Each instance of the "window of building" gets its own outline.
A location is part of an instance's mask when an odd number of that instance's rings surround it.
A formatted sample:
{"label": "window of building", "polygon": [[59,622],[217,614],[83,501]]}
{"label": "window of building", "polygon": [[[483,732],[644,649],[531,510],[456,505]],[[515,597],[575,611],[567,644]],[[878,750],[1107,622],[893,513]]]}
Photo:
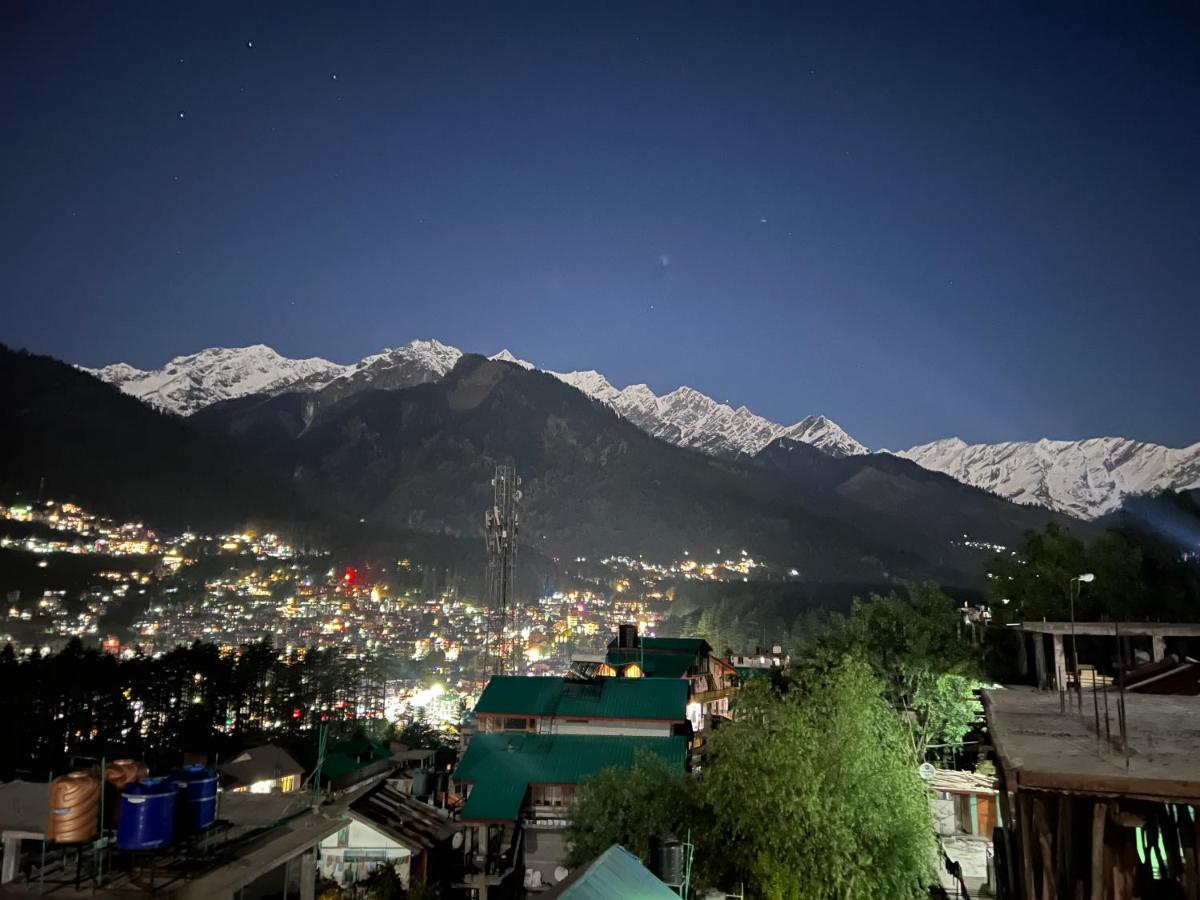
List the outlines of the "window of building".
{"label": "window of building", "polygon": [[538,785],[532,787],[532,801],[534,806],[553,807],[564,807],[571,797],[568,791],[573,792],[573,786],[553,785]]}

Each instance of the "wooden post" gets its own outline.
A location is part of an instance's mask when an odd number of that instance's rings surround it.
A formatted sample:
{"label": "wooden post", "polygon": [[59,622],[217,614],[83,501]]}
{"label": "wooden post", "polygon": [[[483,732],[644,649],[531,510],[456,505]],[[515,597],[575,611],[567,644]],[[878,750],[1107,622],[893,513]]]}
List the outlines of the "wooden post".
{"label": "wooden post", "polygon": [[1090,900],[1105,900],[1107,867],[1105,857],[1105,835],[1107,820],[1107,804],[1103,802],[1095,802],[1093,806],[1090,880],[1091,884]]}
{"label": "wooden post", "polygon": [[1025,900],[1036,900],[1037,896],[1035,886],[1034,874],[1033,845],[1036,839],[1034,835],[1032,826],[1029,794],[1018,792],[1016,799],[1020,821],[1020,844],[1022,856],[1023,879],[1025,888],[1024,893]]}
{"label": "wooden post", "polygon": [[1054,848],[1054,829],[1050,819],[1049,802],[1038,796],[1033,802],[1032,824],[1037,836],[1037,843],[1040,853],[1042,882],[1041,900],[1058,900],[1058,886]]}
{"label": "wooden post", "polygon": [[1200,900],[1200,842],[1197,837],[1200,830],[1196,828],[1190,816],[1188,807],[1181,805],[1175,806],[1179,816],[1176,821],[1182,850],[1184,877],[1183,875],[1184,893],[1186,900]]}

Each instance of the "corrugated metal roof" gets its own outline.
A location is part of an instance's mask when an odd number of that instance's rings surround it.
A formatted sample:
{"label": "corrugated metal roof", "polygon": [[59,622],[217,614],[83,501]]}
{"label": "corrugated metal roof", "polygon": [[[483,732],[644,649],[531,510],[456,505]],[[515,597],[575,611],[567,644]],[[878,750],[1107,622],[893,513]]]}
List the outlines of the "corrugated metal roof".
{"label": "corrugated metal roof", "polygon": [[632,854],[620,845],[614,845],[594,860],[560,889],[553,890],[544,895],[549,900],[609,900],[620,897],[624,900],[678,900],[678,896],[652,873]]}
{"label": "corrugated metal roof", "polygon": [[586,735],[542,735],[519,732],[475,734],[453,775],[454,779],[475,783],[462,812],[463,820],[514,821],[518,817],[527,787],[531,784],[575,784],[608,767],[631,767],[640,749],[654,753],[680,772],[684,771],[688,741],[683,737],[666,738]]}
{"label": "corrugated metal roof", "polygon": [[[638,638],[640,648],[650,651],[683,652],[698,654],[713,649],[703,638],[644,637],[640,636]],[[613,637],[607,646],[611,650],[618,649],[619,637]],[[619,648],[623,649],[637,649],[635,648]]]}
{"label": "corrugated metal roof", "polygon": [[651,719],[684,722],[689,685],[683,680],[659,679],[598,678],[587,681],[576,681],[562,678],[529,676],[494,676],[490,680],[475,708],[475,713],[588,718]]}
{"label": "corrugated metal roof", "polygon": [[685,654],[644,653],[635,649],[612,649],[607,652],[606,662],[617,667],[632,663],[637,663],[642,666],[645,676],[653,678],[682,678],[696,661],[696,657]]}
{"label": "corrugated metal roof", "polygon": [[447,837],[455,830],[446,813],[404,793],[390,782],[385,780],[352,802],[349,808],[352,814],[363,819],[414,852],[428,849]]}

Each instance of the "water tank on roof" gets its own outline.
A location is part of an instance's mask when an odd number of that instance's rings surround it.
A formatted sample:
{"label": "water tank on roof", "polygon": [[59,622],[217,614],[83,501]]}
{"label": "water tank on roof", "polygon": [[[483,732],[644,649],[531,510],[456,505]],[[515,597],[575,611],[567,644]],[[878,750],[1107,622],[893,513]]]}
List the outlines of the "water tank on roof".
{"label": "water tank on roof", "polygon": [[107,823],[109,827],[115,827],[119,822],[121,803],[121,794],[125,786],[148,777],[148,770],[144,763],[129,758],[108,763],[105,769],[104,804]]}
{"label": "water tank on roof", "polygon": [[660,880],[669,885],[679,885],[683,883],[684,877],[684,844],[673,835],[668,834],[660,837],[652,838],[650,844],[650,869]]}
{"label": "water tank on roof", "polygon": [[122,759],[108,763],[105,770],[105,777],[107,782],[119,790],[124,788],[128,784],[147,778],[149,773],[145,764],[139,761],[128,759]]}
{"label": "water tank on roof", "polygon": [[49,817],[47,827],[47,840],[57,843],[81,843],[94,839],[99,831],[99,818],[101,787],[99,775],[89,771],[75,771],[55,778],[51,784],[49,800]]}
{"label": "water tank on roof", "polygon": [[218,775],[214,770],[202,765],[195,764],[185,766],[172,772],[171,779],[180,793],[177,802],[180,824],[186,830],[203,830],[212,825],[216,817],[218,782]]}
{"label": "water tank on roof", "polygon": [[422,770],[413,772],[412,795],[415,797],[427,796],[435,791],[436,787],[436,782],[434,774],[430,772]]}
{"label": "water tank on roof", "polygon": [[618,648],[625,649],[634,649],[638,647],[638,631],[636,623],[627,623],[618,625]]}
{"label": "water tank on roof", "polygon": [[160,848],[174,841],[177,789],[173,782],[162,778],[148,778],[125,787],[121,799],[121,813],[117,836],[117,846],[123,850],[148,850]]}

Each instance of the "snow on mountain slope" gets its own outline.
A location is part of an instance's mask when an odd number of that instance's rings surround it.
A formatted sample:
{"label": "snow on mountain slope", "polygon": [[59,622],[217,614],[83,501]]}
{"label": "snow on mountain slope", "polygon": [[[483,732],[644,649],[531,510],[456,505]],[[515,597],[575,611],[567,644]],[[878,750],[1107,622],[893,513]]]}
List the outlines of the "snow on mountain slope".
{"label": "snow on mountain slope", "polygon": [[489,357],[489,360],[507,362],[512,363],[528,370],[532,370],[536,368],[533,364],[525,360],[517,358],[507,349],[503,349]]}
{"label": "snow on mountain slope", "polygon": [[[461,350],[434,340],[414,340],[403,346],[367,356],[357,363],[344,367],[344,372],[320,387],[323,399],[328,402],[343,398],[364,389],[396,390],[440,379],[450,371],[462,356]],[[297,385],[296,389],[305,389],[305,385]]]}
{"label": "snow on mountain slope", "polygon": [[[1180,450],[1123,438],[971,445],[952,437],[895,454],[1022,504],[1037,504],[1084,518],[1097,518],[1118,508],[1126,496],[1200,487],[1200,443]],[[239,348],[212,348],[173,359],[160,369],[145,371],[121,362],[87,371],[158,408],[185,415],[217,402],[255,394],[275,394],[293,390],[320,390],[323,399],[331,403],[364,389],[397,389],[443,378],[463,356],[461,350],[434,340],[417,340],[344,366],[320,358],[290,359],[263,345]],[[685,385],[661,396],[642,383],[618,389],[597,371],[548,372],[608,407],[650,434],[681,446],[721,456],[753,456],[780,436],[802,441],[835,456],[864,454],[868,449],[824,416],[809,416],[790,426],[780,425],[741,407],[735,409]],[[504,349],[490,358],[532,370],[537,367]]]}
{"label": "snow on mountain slope", "polygon": [[[173,359],[159,370],[142,371],[122,362],[87,371],[156,407],[186,415],[211,404],[254,394],[276,394],[294,390],[320,390],[323,402],[335,402],[362,389],[398,389],[444,377],[462,357],[461,350],[434,340],[418,340],[368,356],[356,363],[344,366],[322,359],[291,360],[262,345],[233,349],[213,348]],[[642,383],[617,390],[601,373],[593,370],[550,374],[610,407],[648,433],[678,445],[716,455],[754,455],[776,438],[785,436],[804,441],[835,456],[865,453],[867,449],[824,416],[810,416],[790,426],[779,425],[742,407],[735,409],[685,385],[660,397]],[[530,369],[537,367],[504,349],[489,358]]]}
{"label": "snow on mountain slope", "polygon": [[834,423],[822,416],[810,416],[791,426],[783,426],[755,414],[743,406],[734,409],[686,385],[659,397],[646,385],[638,384],[619,390],[598,372],[590,370],[551,374],[612,408],[648,433],[675,444],[715,455],[754,455],[778,437],[785,436],[806,442],[834,456],[865,454],[868,450]]}
{"label": "snow on mountain slope", "polygon": [[283,357],[265,344],[239,348],[209,348],[190,355],[175,357],[158,370],[141,370],[127,364],[119,363],[86,371],[159,409],[185,415],[217,402],[258,393],[275,393],[293,387],[317,388],[342,374],[345,368],[322,358],[294,359]]}
{"label": "snow on mountain slope", "polygon": [[1095,519],[1118,508],[1127,496],[1200,487],[1200,443],[1178,449],[1122,438],[1109,437],[1075,441],[1041,441],[970,445],[958,438],[943,439],[895,454],[1022,504],[1036,504],[1087,519]]}
{"label": "snow on mountain slope", "polygon": [[185,415],[218,402],[256,394],[276,394],[288,391],[325,389],[333,398],[344,396],[366,387],[397,388],[444,377],[462,355],[461,351],[438,342],[415,340],[402,347],[386,350],[369,356],[352,365],[343,366],[320,358],[290,359],[263,345],[238,348],[211,348],[175,358],[158,370],[140,370],[123,362],[86,371],[159,409]]}

